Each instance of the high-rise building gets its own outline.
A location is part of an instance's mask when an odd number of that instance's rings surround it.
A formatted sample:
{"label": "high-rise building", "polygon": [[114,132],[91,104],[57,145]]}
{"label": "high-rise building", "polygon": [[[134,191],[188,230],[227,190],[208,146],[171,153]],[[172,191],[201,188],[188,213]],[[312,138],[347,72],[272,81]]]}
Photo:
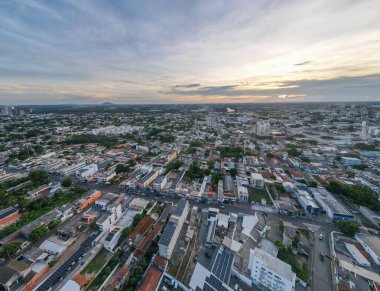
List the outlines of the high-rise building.
{"label": "high-rise building", "polygon": [[292,270],[290,265],[260,249],[256,248],[253,251],[251,248],[250,253],[248,269],[251,271],[251,277],[254,284],[259,286],[263,286],[271,290],[284,291],[288,291],[295,290],[295,284],[296,274]]}
{"label": "high-rise building", "polygon": [[15,107],[11,106],[4,105],[3,107],[2,105],[1,111],[1,115],[6,116],[12,116],[14,112],[14,108]]}
{"label": "high-rise building", "polygon": [[212,115],[208,115],[206,118],[206,126],[212,128],[216,126],[216,117]]}
{"label": "high-rise building", "polygon": [[261,121],[256,123],[256,129],[255,131],[256,135],[261,136],[269,136],[270,134],[270,124],[269,122]]}

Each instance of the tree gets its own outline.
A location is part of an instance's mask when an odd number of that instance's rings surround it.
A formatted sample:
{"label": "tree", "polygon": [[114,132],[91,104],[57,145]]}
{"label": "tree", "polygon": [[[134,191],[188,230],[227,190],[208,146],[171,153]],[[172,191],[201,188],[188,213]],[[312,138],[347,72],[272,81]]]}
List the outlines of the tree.
{"label": "tree", "polygon": [[66,187],[70,187],[72,184],[72,180],[69,178],[65,178],[62,182],[62,186],[68,188]]}
{"label": "tree", "polygon": [[237,169],[236,168],[232,168],[231,170],[230,168],[230,175],[234,177],[237,175]]}
{"label": "tree", "polygon": [[359,225],[353,222],[344,220],[340,220],[336,222],[336,223],[341,232],[346,235],[352,237],[354,237],[355,233],[359,232]]}
{"label": "tree", "polygon": [[312,180],[308,182],[308,187],[314,188],[318,187],[318,183],[316,181]]}
{"label": "tree", "polygon": [[116,174],[122,173],[126,173],[130,171],[130,167],[126,165],[122,164],[119,164],[117,165],[115,170]]}
{"label": "tree", "polygon": [[16,254],[21,248],[22,242],[20,241],[14,241],[4,246],[0,252],[0,257],[7,258],[9,258]]}
{"label": "tree", "polygon": [[48,176],[47,172],[46,172],[42,170],[37,170],[30,172],[29,175],[30,180],[36,185],[41,185],[49,182],[50,180]]}
{"label": "tree", "polygon": [[35,242],[38,240],[49,231],[49,228],[45,225],[41,225],[36,228],[30,233],[28,238],[29,238],[30,241]]}

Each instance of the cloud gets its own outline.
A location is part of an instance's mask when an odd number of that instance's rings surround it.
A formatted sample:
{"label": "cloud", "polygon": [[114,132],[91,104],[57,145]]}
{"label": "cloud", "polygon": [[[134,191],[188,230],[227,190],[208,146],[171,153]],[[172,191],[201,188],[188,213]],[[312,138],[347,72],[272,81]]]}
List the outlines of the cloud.
{"label": "cloud", "polygon": [[311,61],[307,61],[303,62],[294,64],[296,66],[303,66],[311,63]]}
{"label": "cloud", "polygon": [[[88,102],[98,102],[99,94],[119,103],[139,103],[180,102],[203,95],[202,103],[217,100],[267,100],[282,95],[305,95],[298,99],[303,101],[324,100],[378,100],[379,96],[376,85],[380,71],[380,24],[378,14],[380,4],[379,0],[353,1],[288,1],[242,0],[223,2],[217,0],[203,1],[199,0],[174,2],[169,0],[146,1],[91,1],[59,0],[55,1],[16,0],[0,2],[0,104],[8,102],[25,103],[48,103],[61,102],[60,98],[67,93],[75,104],[75,96],[84,96]],[[13,95],[5,88],[17,88],[17,95]],[[77,103],[85,101],[79,97]]]}

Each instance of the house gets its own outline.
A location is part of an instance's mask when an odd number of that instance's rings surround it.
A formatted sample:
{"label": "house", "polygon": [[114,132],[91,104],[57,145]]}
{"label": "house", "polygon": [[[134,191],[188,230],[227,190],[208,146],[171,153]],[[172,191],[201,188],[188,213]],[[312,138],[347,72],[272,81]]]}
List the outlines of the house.
{"label": "house", "polygon": [[251,179],[252,187],[257,188],[261,188],[261,189],[265,187],[265,181],[263,177],[260,173],[251,173]]}

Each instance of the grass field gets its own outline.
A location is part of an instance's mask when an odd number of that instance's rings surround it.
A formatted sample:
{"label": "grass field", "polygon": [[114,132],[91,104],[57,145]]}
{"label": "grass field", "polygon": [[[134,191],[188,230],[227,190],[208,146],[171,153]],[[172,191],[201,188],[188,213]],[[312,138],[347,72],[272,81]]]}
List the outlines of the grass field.
{"label": "grass field", "polygon": [[84,274],[89,273],[87,274],[93,273],[99,271],[110,257],[112,255],[109,251],[104,248],[92,259],[92,260],[83,270],[81,273]]}
{"label": "grass field", "polygon": [[261,189],[249,188],[249,192],[250,202],[252,202],[261,204],[263,197],[266,201],[267,205],[272,205],[272,202],[266,190],[265,189]]}

